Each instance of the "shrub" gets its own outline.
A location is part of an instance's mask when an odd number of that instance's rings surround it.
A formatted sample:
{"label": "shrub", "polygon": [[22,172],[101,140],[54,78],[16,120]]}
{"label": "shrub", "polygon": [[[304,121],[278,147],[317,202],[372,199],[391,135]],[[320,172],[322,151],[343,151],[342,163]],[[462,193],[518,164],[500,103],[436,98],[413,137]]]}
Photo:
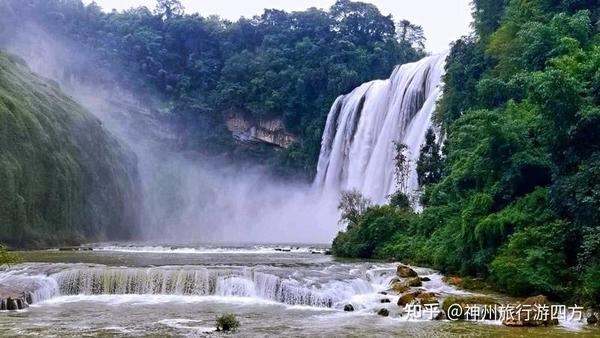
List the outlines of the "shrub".
{"label": "shrub", "polygon": [[18,263],[21,259],[17,256],[8,251],[5,247],[0,244],[0,266],[4,265],[8,265]]}
{"label": "shrub", "polygon": [[226,313],[217,318],[215,323],[217,331],[234,331],[240,326],[240,322],[236,319],[235,315],[230,313]]}

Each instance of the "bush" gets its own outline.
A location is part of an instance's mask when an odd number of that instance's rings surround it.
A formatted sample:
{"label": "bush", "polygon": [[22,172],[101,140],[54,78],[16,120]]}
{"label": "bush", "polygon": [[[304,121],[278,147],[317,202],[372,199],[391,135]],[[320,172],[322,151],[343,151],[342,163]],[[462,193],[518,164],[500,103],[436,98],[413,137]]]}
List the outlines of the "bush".
{"label": "bush", "polygon": [[4,265],[8,265],[17,263],[21,260],[20,259],[19,257],[9,252],[5,247],[0,244],[0,266]]}
{"label": "bush", "polygon": [[414,214],[389,206],[375,206],[367,209],[357,220],[357,224],[351,223],[345,232],[340,232],[333,242],[332,250],[335,256],[362,258],[371,258],[390,240],[396,232],[408,226],[410,220]]}
{"label": "bush", "polygon": [[230,313],[226,313],[217,318],[215,323],[217,332],[218,331],[234,331],[240,326],[240,322],[236,319],[235,315]]}

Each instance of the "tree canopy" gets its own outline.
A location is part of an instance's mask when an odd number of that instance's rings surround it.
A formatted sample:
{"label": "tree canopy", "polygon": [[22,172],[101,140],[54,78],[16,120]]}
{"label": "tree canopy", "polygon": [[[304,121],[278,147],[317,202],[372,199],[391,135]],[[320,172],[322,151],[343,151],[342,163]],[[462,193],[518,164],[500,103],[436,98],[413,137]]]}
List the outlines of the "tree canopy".
{"label": "tree canopy", "polygon": [[[600,42],[598,32],[598,1],[499,1],[475,0],[474,5],[474,33],[455,42],[447,59],[444,92],[434,119],[446,138],[441,154],[433,133],[429,132],[417,165],[425,208],[421,214],[412,216],[409,226],[403,221],[380,216],[374,221],[362,216],[355,223],[367,230],[377,223],[381,229],[396,229],[393,234],[374,244],[373,256],[400,259],[433,266],[445,272],[484,277],[500,290],[517,295],[546,294],[557,299],[600,305],[600,224],[600,109]],[[347,233],[340,233],[333,247],[352,247],[352,241],[361,249],[369,239],[353,235],[360,232],[350,227]],[[355,256],[354,250],[333,250]]]}
{"label": "tree canopy", "polygon": [[179,0],[158,0],[154,10],[142,7],[121,11],[103,12],[94,1],[86,6],[79,0],[0,0],[2,12],[12,14],[13,25],[22,27],[26,21],[31,21],[75,44],[78,52],[94,56],[94,61],[74,71],[75,76],[90,77],[90,73],[100,68],[111,70],[110,86],[115,80],[142,95],[161,98],[161,109],[169,108],[170,117],[179,122],[188,137],[183,146],[218,153],[231,151],[232,142],[223,121],[228,114],[240,114],[250,119],[281,118],[288,130],[298,136],[299,142],[278,156],[278,166],[294,168],[310,176],[314,170],[320,146],[320,139],[328,108],[337,96],[348,92],[362,82],[388,76],[395,65],[418,59],[422,56],[423,35],[421,28],[404,20],[400,37],[392,17],[381,14],[375,5],[347,0],[338,0],[328,11],[312,8],[296,13],[267,8],[262,15],[230,21],[215,16],[205,17],[198,14],[186,14]]}

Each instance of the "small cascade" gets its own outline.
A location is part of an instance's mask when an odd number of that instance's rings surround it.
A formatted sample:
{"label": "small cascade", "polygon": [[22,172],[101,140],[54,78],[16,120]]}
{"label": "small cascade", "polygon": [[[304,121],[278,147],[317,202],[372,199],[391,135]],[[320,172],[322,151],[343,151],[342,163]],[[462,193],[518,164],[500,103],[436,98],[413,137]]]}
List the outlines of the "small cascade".
{"label": "small cascade", "polygon": [[71,268],[41,279],[54,281],[39,286],[34,293],[34,300],[38,302],[59,295],[149,294],[156,295],[224,296],[229,297],[254,297],[292,305],[300,305],[316,307],[341,307],[352,295],[373,292],[373,287],[367,280],[359,279],[329,281],[322,283],[288,277],[280,277],[274,274],[258,271],[252,268],[237,269],[233,268],[222,269],[194,267],[176,268],[123,268],[101,267]]}
{"label": "small cascade", "polygon": [[322,192],[336,194],[343,190],[358,189],[375,203],[383,203],[391,193],[395,192],[394,168],[395,142],[401,142],[409,148],[407,156],[411,164],[408,191],[412,192],[418,188],[415,164],[427,130],[431,125],[431,117],[441,93],[440,84],[444,69],[446,54],[429,56],[415,63],[406,64],[396,67],[389,79],[372,81],[363,84],[348,94],[338,97],[333,104],[329,113],[324,131],[314,186]]}

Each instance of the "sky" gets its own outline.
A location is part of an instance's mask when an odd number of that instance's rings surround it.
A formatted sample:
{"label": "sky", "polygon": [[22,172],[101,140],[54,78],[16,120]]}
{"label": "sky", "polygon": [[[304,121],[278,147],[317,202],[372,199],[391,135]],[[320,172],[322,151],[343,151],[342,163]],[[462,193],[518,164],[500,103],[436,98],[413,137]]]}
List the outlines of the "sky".
{"label": "sky", "polygon": [[[392,14],[395,21],[406,19],[423,27],[427,39],[426,46],[427,51],[435,53],[448,49],[449,43],[470,32],[471,12],[470,4],[471,0],[363,0],[361,1],[375,4],[384,15]],[[328,9],[336,0],[180,0],[187,13],[199,13],[203,16],[215,14],[230,20],[237,20],[240,16],[250,17],[262,13],[265,8],[272,8],[290,11],[297,11],[312,7]],[[107,11],[114,9],[121,10],[132,7],[143,6],[153,9],[155,5],[155,0],[95,0],[97,4]],[[84,0],[84,3],[89,3],[93,0]]]}

